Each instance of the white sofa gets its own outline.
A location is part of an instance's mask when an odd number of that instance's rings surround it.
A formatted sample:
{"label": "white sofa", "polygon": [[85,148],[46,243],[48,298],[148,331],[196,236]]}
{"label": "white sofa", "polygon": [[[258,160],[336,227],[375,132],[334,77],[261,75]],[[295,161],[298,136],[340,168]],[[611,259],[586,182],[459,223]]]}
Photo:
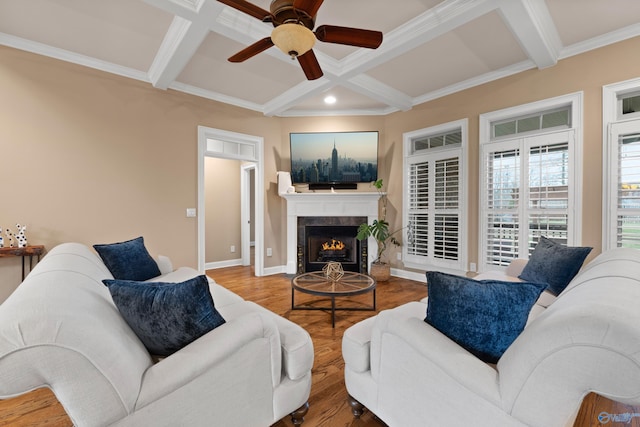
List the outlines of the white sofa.
{"label": "white sofa", "polygon": [[[532,310],[526,327],[495,365],[483,362],[425,322],[427,301],[414,302],[382,312],[351,327],[344,333],[342,350],[345,363],[345,380],[355,417],[366,407],[391,427],[434,426],[526,426],[539,427],[572,426],[584,396],[592,391],[614,400],[633,405],[640,404],[640,251],[629,249],[615,249],[602,254],[584,267],[557,298],[544,294]],[[506,279],[502,273],[488,273],[477,278]],[[509,274],[517,276],[522,265],[511,267]]]}
{"label": "white sofa", "polygon": [[[80,426],[268,426],[291,413],[294,424],[301,424],[308,407],[314,354],[312,340],[304,329],[210,281],[210,290],[216,307],[226,322],[175,353],[155,363],[141,342],[120,315],[103,280],[113,277],[95,252],[86,246],[75,243],[64,243],[50,251],[17,289],[0,307],[0,398],[8,398],[42,387],[50,387],[75,425]],[[163,258],[158,262],[162,275],[152,281],[179,282],[199,275],[196,270],[183,267],[171,272],[169,259]]]}

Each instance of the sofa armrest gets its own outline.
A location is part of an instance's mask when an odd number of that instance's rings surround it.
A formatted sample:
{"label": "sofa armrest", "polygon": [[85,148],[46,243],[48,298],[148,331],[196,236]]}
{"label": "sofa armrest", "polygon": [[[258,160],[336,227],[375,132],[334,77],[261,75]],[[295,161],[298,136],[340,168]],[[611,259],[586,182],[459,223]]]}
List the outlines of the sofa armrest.
{"label": "sofa armrest", "polygon": [[345,365],[355,372],[362,373],[370,370],[370,349],[372,329],[375,322],[375,316],[359,322],[346,330],[343,335],[342,344],[342,353]]}
{"label": "sofa armrest", "polygon": [[[410,362],[409,366],[431,366],[444,373],[456,383],[463,384],[466,389],[470,390],[496,405],[500,405],[500,396],[498,388],[498,374],[495,368],[479,359],[424,321],[424,316],[411,315],[411,310],[404,306],[417,304],[424,305],[419,303],[410,303],[392,310],[383,311],[377,316],[373,329],[371,345],[371,353],[372,375],[378,379],[385,368],[384,354],[391,352],[404,354],[415,359]],[[393,343],[393,349],[384,347]]]}
{"label": "sofa armrest", "polygon": [[[258,313],[249,313],[243,316],[231,320],[196,340],[180,350],[150,367],[145,373],[136,407],[140,408],[186,385],[215,367],[223,361],[233,358],[235,353],[241,350],[253,341],[267,339],[269,343],[271,359],[271,377],[272,387],[277,386],[280,382],[282,372],[280,335],[276,325],[272,318]],[[236,366],[239,371],[251,371],[253,366]]]}
{"label": "sofa armrest", "polygon": [[517,278],[522,272],[524,268],[528,262],[528,259],[518,258],[512,260],[507,268],[506,272],[507,276]]}
{"label": "sofa armrest", "polygon": [[[292,380],[296,381],[306,376],[312,370],[314,359],[314,352],[313,343],[309,334],[305,329],[285,318],[276,314],[265,308],[253,302],[241,300],[240,302],[224,305],[218,308],[223,317],[228,320],[235,319],[250,313],[259,313],[271,319],[275,324],[279,332],[282,356],[282,373]],[[217,301],[215,306],[218,307]]]}
{"label": "sofa armrest", "polygon": [[173,267],[171,259],[169,257],[162,255],[158,255],[156,261],[156,262],[161,273],[161,275],[167,274],[173,271]]}

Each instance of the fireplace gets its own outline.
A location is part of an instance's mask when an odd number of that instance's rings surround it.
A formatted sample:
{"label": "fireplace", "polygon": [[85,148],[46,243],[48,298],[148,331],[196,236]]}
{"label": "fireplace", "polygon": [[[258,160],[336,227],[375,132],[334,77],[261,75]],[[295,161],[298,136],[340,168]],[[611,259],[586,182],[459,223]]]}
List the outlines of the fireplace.
{"label": "fireplace", "polygon": [[358,226],[367,221],[367,217],[298,217],[298,261],[298,274],[306,272],[322,270],[326,263],[332,261],[340,262],[344,270],[357,272],[366,273],[368,256],[367,251],[368,244],[366,240],[360,241],[356,238]]}
{"label": "fireplace", "polygon": [[[307,225],[350,226],[356,227],[365,222],[370,223],[378,217],[378,201],[381,195],[376,192],[345,191],[340,192],[283,193],[279,195],[287,201],[287,232],[287,263],[285,269],[286,274],[296,274],[306,269],[306,264],[301,262],[307,251],[306,239],[302,239],[298,234],[306,232],[303,227]],[[361,242],[358,250],[363,258],[368,258],[364,265],[359,267],[359,271],[366,272],[368,266],[374,259],[375,251],[371,252],[366,249],[375,246],[375,240],[370,237],[365,242]],[[352,218],[341,223],[335,218]],[[310,221],[310,217],[322,219]],[[328,218],[330,223],[325,223]],[[355,237],[355,230],[352,236]]]}

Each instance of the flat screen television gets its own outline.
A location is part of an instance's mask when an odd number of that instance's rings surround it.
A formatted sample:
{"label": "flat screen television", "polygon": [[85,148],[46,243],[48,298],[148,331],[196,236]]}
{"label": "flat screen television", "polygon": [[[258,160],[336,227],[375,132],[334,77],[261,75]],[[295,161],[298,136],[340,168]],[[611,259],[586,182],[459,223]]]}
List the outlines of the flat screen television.
{"label": "flat screen television", "polygon": [[293,184],[308,183],[311,189],[356,189],[359,182],[371,182],[377,180],[378,170],[378,152],[379,136],[377,131],[362,131],[360,132],[324,132],[290,133],[291,175]]}

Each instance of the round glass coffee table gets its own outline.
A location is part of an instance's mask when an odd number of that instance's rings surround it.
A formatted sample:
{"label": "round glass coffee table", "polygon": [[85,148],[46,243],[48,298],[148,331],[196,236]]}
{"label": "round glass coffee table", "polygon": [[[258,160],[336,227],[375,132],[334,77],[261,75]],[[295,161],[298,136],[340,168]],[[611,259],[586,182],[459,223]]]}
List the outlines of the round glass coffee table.
{"label": "round glass coffee table", "polygon": [[[331,310],[332,326],[335,327],[335,310],[362,311],[376,311],[376,294],[375,296],[376,283],[375,279],[365,274],[353,272],[344,272],[343,276],[336,280],[328,279],[323,271],[305,273],[295,276],[292,280],[292,293],[291,306],[292,310]],[[368,293],[372,291],[372,305],[365,307],[336,307],[335,297],[346,297]],[[317,296],[329,297],[331,300],[331,307],[323,307],[295,304],[295,291]]]}

